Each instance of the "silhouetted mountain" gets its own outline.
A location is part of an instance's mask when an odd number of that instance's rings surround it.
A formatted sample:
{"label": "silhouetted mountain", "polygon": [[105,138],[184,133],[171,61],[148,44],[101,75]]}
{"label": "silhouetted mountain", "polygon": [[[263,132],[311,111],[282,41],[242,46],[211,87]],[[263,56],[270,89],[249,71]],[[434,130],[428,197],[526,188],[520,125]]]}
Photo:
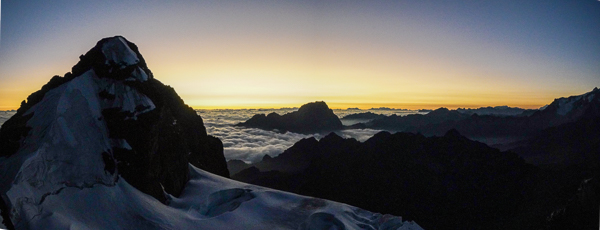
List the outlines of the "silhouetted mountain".
{"label": "silhouetted mountain", "polygon": [[363,112],[365,113],[350,114],[343,117],[340,119],[354,119],[369,120],[378,119],[386,117],[385,115],[381,114],[377,114],[370,112]]}
{"label": "silhouetted mountain", "polygon": [[[344,139],[332,133],[318,141],[311,138],[302,140],[277,157],[253,164],[247,169],[232,175],[233,179],[302,194],[334,200],[381,212],[394,213],[416,221],[426,229],[478,229],[523,228],[528,225],[540,227],[544,225],[546,217],[575,192],[573,188],[565,190],[567,180],[576,185],[584,176],[574,173],[546,177],[544,172],[534,166],[527,164],[514,153],[498,151],[481,143],[469,140],[452,129],[441,137],[425,137],[419,134],[380,132],[363,143],[350,139]],[[545,188],[549,179],[567,178],[551,188]],[[548,196],[558,203],[543,203]]]}
{"label": "silhouetted mountain", "polygon": [[241,160],[239,160],[233,159],[235,160],[231,160],[227,161],[227,164],[230,175],[236,174],[237,173],[245,169],[250,167],[250,165]]}
{"label": "silhouetted mountain", "polygon": [[[222,144],[220,140],[207,134],[202,120],[191,107],[187,106],[171,87],[166,86],[155,79],[135,45],[122,37],[113,37],[100,40],[95,47],[80,57],[79,63],[63,77],[55,76],[40,90],[32,94],[23,102],[15,115],[5,122],[0,130],[0,156],[7,157],[0,163],[2,170],[1,191],[4,195],[18,179],[14,176],[37,172],[20,172],[20,167],[45,167],[43,162],[22,162],[32,152],[41,147],[49,159],[55,154],[67,164],[72,160],[65,159],[71,154],[81,157],[92,156],[101,156],[105,173],[93,176],[95,171],[88,164],[70,166],[70,172],[81,172],[74,177],[64,179],[75,185],[91,186],[95,183],[113,183],[120,176],[126,179],[131,185],[161,201],[166,201],[165,192],[178,197],[189,178],[189,164],[216,174],[228,177]],[[49,189],[62,186],[60,182],[38,178]],[[51,168],[40,168],[39,175],[47,172],[55,177],[62,172]],[[2,209],[5,215],[10,205]],[[67,142],[66,148],[60,142]],[[36,183],[30,179],[29,183]]]}
{"label": "silhouetted mountain", "polygon": [[474,109],[458,108],[457,110],[458,112],[470,115],[474,114],[483,115],[507,116],[526,116],[532,114],[537,110],[524,109],[515,107],[501,106],[498,106],[494,107],[483,107]]}
{"label": "silhouetted mountain", "polygon": [[428,125],[435,125],[450,121],[455,121],[464,119],[469,116],[458,112],[454,110],[449,110],[446,108],[439,108],[424,115],[418,114],[413,114],[402,116],[393,115],[378,119],[372,121],[366,124],[367,127],[386,130],[390,130],[401,131],[406,130],[412,127],[420,127]]}
{"label": "silhouetted mountain", "polygon": [[235,126],[241,126],[253,128],[258,128],[268,130],[276,130],[280,132],[284,132],[288,131],[293,132],[307,134],[326,132],[343,129],[344,127],[339,119],[327,105],[325,102],[313,102],[301,106],[297,111],[282,115],[275,113],[271,113],[267,115],[261,114],[257,114],[245,122],[240,123]]}
{"label": "silhouetted mountain", "polygon": [[[585,118],[600,117],[600,91],[596,87],[594,90],[582,95],[556,99],[545,109],[537,111],[528,116],[514,116],[502,117],[490,115],[481,115],[474,114],[461,119],[447,119],[443,122],[423,124],[424,122],[418,124],[407,128],[404,121],[398,122],[391,122],[386,126],[391,127],[406,127],[401,130],[410,132],[421,133],[427,136],[442,135],[450,129],[456,129],[462,134],[470,138],[485,141],[489,144],[502,143],[506,143],[518,140],[523,140],[538,135],[543,130],[552,127]],[[380,125],[376,127],[385,129],[386,125]],[[491,139],[494,141],[486,141],[486,139]]]}

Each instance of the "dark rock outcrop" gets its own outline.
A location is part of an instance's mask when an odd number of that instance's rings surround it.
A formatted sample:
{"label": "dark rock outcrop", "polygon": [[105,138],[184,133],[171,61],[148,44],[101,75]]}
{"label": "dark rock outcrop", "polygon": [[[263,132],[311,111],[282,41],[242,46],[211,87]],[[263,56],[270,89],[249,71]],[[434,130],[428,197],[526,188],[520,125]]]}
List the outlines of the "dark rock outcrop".
{"label": "dark rock outcrop", "polygon": [[303,105],[297,111],[282,115],[275,113],[271,113],[267,115],[261,114],[257,114],[245,122],[240,123],[235,126],[241,126],[253,128],[258,128],[268,130],[276,130],[281,132],[285,132],[287,131],[299,133],[308,134],[333,131],[343,129],[343,125],[339,119],[327,105],[326,103],[321,101],[322,102],[314,102]]}
{"label": "dark rock outcrop", "polygon": [[[37,127],[32,127],[29,121],[35,114],[47,111],[39,109],[43,103],[57,103],[47,95],[61,95],[54,90],[78,78],[92,79],[90,84],[114,84],[103,88],[97,85],[83,85],[90,88],[104,89],[96,95],[85,95],[89,108],[72,107],[69,103],[58,102],[58,109],[79,117],[87,115],[78,111],[100,111],[101,115],[96,119],[108,132],[107,140],[111,140],[110,148],[98,153],[105,165],[106,173],[119,175],[136,188],[162,201],[166,201],[165,192],[175,196],[179,195],[189,178],[189,163],[197,167],[228,178],[229,174],[223,152],[223,146],[220,140],[207,134],[202,118],[178,96],[174,89],[163,84],[153,77],[136,45],[119,36],[100,40],[96,46],[80,57],[80,61],[63,77],[55,76],[40,90],[30,95],[22,104],[16,114],[4,123],[0,130],[0,156],[3,161],[16,163],[8,168],[4,167],[2,185],[9,184],[22,163],[20,152],[27,144],[23,142],[27,139],[33,141],[41,137],[31,135],[45,132]],[[142,103],[131,109],[111,105],[120,104],[124,106],[133,104],[132,100],[138,100]],[[2,214],[8,213],[9,207],[3,203]],[[67,131],[79,136],[77,128]],[[72,127],[71,123],[68,119],[65,127]],[[3,195],[8,188],[2,188]],[[99,102],[90,102],[91,98]]]}

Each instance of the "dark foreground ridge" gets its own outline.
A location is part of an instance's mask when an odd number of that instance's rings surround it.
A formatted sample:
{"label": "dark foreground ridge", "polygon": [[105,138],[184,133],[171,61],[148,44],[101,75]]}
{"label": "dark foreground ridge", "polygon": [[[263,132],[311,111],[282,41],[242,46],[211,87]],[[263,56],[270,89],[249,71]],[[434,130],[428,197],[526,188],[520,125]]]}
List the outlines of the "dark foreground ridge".
{"label": "dark foreground ridge", "polygon": [[[260,162],[246,166],[231,160],[229,164],[239,172],[232,175],[232,179],[306,195],[339,201],[377,212],[392,213],[417,222],[426,229],[550,229],[571,224],[587,229],[597,228],[598,221],[588,217],[598,215],[598,191],[597,182],[592,186],[587,182],[584,193],[577,190],[581,182],[598,176],[597,166],[584,165],[545,169],[527,163],[514,152],[501,152],[482,143],[467,139],[454,129],[440,137],[426,137],[420,134],[380,132],[363,143],[350,139],[345,139],[332,133],[318,141],[313,138],[303,139],[276,157],[266,157]],[[583,220],[571,218],[581,214],[589,218]]]}
{"label": "dark foreground ridge", "polygon": [[276,130],[282,132],[290,131],[298,133],[309,134],[339,130],[344,128],[340,120],[327,105],[326,103],[321,101],[322,102],[314,102],[303,105],[297,111],[282,115],[275,113],[271,113],[267,115],[263,114],[257,114],[245,122],[236,125],[252,128],[258,128],[268,130]]}
{"label": "dark foreground ridge", "polygon": [[[178,197],[189,178],[188,163],[205,170],[225,177],[229,176],[220,140],[207,134],[201,117],[178,96],[174,89],[161,83],[153,77],[136,45],[119,36],[99,40],[96,46],[80,57],[80,61],[63,77],[55,76],[40,90],[30,95],[21,105],[16,114],[4,123],[0,130],[0,152],[2,172],[1,186],[2,198],[2,211],[4,220],[9,220],[7,214],[11,206],[5,195],[23,162],[24,156],[37,147],[35,142],[47,137],[44,129],[53,129],[60,124],[61,132],[49,134],[54,136],[55,140],[48,150],[64,141],[72,147],[57,151],[66,154],[79,154],[93,148],[80,147],[90,138],[102,138],[107,141],[93,140],[105,144],[103,151],[89,154],[103,159],[105,172],[117,179],[119,175],[136,188],[162,201],[166,201],[165,192]],[[96,137],[81,138],[95,128],[96,130],[89,135],[101,135]],[[39,127],[53,122],[52,127]],[[105,131],[108,136],[101,136]],[[43,119],[57,119],[49,121]]]}

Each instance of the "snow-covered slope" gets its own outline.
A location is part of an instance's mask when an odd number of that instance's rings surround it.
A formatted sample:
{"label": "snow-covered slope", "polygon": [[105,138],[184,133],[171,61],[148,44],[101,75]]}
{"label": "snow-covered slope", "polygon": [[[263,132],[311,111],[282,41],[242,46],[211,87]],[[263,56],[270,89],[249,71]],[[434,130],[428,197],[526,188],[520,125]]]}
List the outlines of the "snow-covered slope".
{"label": "snow-covered slope", "polygon": [[[59,83],[42,89],[41,93],[32,95],[22,106],[15,119],[7,121],[9,128],[2,127],[0,137],[11,137],[0,142],[5,149],[0,150],[0,207],[3,217],[9,217],[11,225],[19,229],[280,229],[383,229],[421,229],[414,222],[402,222],[400,217],[376,214],[343,204],[276,191],[232,181],[197,168],[193,165],[220,173],[220,163],[225,163],[220,142],[207,136],[201,119],[190,109],[193,116],[189,117],[186,105],[175,106],[170,103],[181,101],[177,96],[157,96],[157,90],[170,95],[168,88],[154,80],[138,52],[122,37],[105,38],[75,66],[72,76],[53,81]],[[22,134],[16,136],[5,133],[14,128]],[[187,130],[190,126],[197,130]]]}
{"label": "snow-covered slope", "polygon": [[85,189],[75,188],[66,188],[57,194],[47,197],[42,204],[27,209],[27,222],[18,227],[41,229],[55,228],[60,229],[221,229],[421,229],[415,222],[403,222],[400,217],[376,214],[343,204],[314,198],[306,197],[237,182],[211,174],[190,166],[191,178],[180,198],[172,197],[166,205],[149,196],[138,191],[121,178],[113,186],[97,185]]}
{"label": "snow-covered slope", "polygon": [[590,106],[597,106],[600,102],[600,90],[597,88],[595,88],[591,91],[581,95],[559,98],[554,100],[548,107],[544,108],[544,110],[548,110],[554,112],[558,115],[562,116],[573,115],[578,115],[589,109]]}

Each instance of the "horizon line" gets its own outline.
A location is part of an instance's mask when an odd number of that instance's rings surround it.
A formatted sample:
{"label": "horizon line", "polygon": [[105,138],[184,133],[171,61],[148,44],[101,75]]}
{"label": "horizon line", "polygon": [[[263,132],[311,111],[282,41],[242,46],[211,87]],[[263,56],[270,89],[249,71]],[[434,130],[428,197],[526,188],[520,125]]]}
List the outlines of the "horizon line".
{"label": "horizon line", "polygon": [[[419,110],[433,110],[441,108],[446,108],[451,110],[462,109],[474,109],[492,107],[505,107],[525,109],[538,109],[549,104],[541,105],[510,105],[506,104],[490,105],[471,105],[451,104],[447,105],[435,104],[411,104],[389,103],[327,103],[329,108],[335,110],[350,110],[355,109],[362,110],[379,109],[402,110],[414,111]],[[283,104],[279,105],[264,105],[252,106],[254,105],[242,106],[233,105],[225,106],[202,106],[185,104],[196,110],[246,110],[269,109],[296,109],[305,104],[310,103],[309,102],[299,105],[287,105]],[[0,106],[0,111],[5,112],[15,111],[19,109],[19,107],[11,106]],[[346,104],[348,106],[340,106]]]}

